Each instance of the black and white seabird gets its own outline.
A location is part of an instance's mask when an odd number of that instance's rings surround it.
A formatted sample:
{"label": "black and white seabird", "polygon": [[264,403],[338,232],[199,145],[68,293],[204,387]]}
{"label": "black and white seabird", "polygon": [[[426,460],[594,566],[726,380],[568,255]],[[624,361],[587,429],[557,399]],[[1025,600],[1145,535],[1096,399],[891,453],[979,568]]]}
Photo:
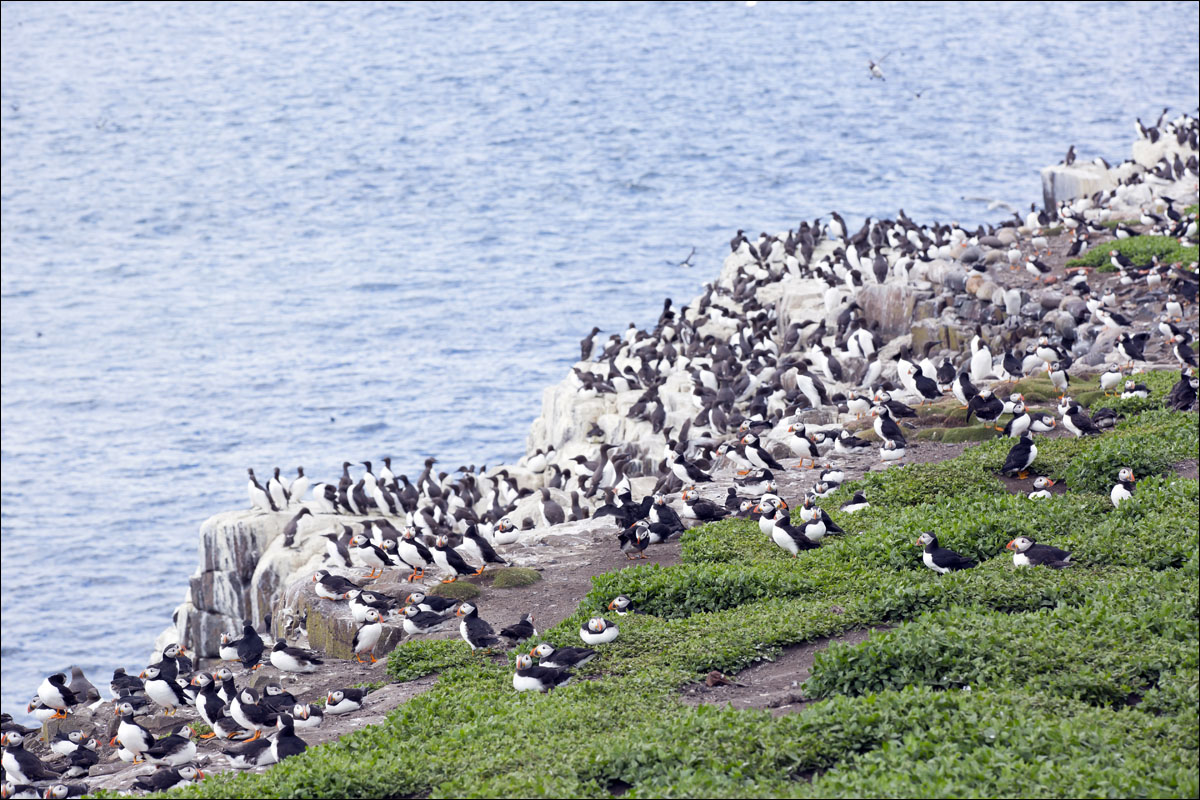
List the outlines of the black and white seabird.
{"label": "black and white seabird", "polygon": [[693,487],[685,490],[681,496],[694,518],[702,522],[714,521],[724,519],[729,513],[726,508],[701,497]]}
{"label": "black and white seabird", "polygon": [[248,769],[259,766],[265,766],[275,763],[272,740],[256,737],[225,750],[224,753],[231,767],[235,769]]}
{"label": "black and white seabird", "polygon": [[328,570],[322,569],[313,574],[313,578],[315,594],[319,597],[326,599],[338,601],[347,599],[350,593],[361,589],[358,585],[343,576],[331,574]]}
{"label": "black and white seabird", "polygon": [[555,688],[563,686],[570,682],[572,678],[570,672],[565,669],[559,669],[533,664],[531,655],[521,654],[516,657],[516,670],[513,676],[513,686],[516,691],[532,691],[547,692]]}
{"label": "black and white seabird", "polygon": [[258,482],[255,476],[253,468],[247,470],[248,474],[248,494],[252,507],[264,512],[273,512],[278,510],[270,496],[267,492]]}
{"label": "black and white seabird", "polygon": [[327,692],[326,698],[325,713],[332,715],[342,715],[355,712],[362,708],[368,690],[364,688],[343,688]]}
{"label": "black and white seabird", "polygon": [[301,648],[289,647],[284,638],[278,638],[271,652],[270,657],[271,664],[280,671],[303,673],[314,672],[323,662],[321,658],[311,651]]}
{"label": "black and white seabird", "polygon": [[862,491],[860,490],[855,492],[854,496],[840,507],[840,511],[847,513],[854,513],[870,506],[869,502]]}
{"label": "black and white seabird", "polygon": [[923,532],[918,539],[916,544],[924,547],[923,562],[928,568],[940,574],[944,574],[954,571],[974,568],[978,564],[973,560],[963,556],[948,548],[940,547],[936,535],[931,532]]}
{"label": "black and white seabird", "polygon": [[[412,636],[428,634],[441,629],[447,623],[451,621],[452,615],[449,611],[437,612],[425,610],[415,605],[407,605],[403,611],[404,617],[402,625],[406,633]],[[452,602],[455,607],[458,602]]]}
{"label": "black and white seabird", "polygon": [[298,703],[293,708],[292,714],[294,727],[302,730],[313,729],[320,726],[324,718],[324,709],[315,703],[309,704]]}
{"label": "black and white seabird", "polygon": [[469,645],[473,651],[490,648],[500,644],[500,640],[495,636],[495,632],[490,624],[478,617],[478,608],[470,602],[464,602],[459,605],[456,615],[461,618],[460,627],[460,635]]}
{"label": "black and white seabird", "polygon": [[580,628],[580,637],[585,644],[593,646],[612,642],[619,636],[619,630],[617,625],[600,617],[593,617]]}
{"label": "black and white seabird", "polygon": [[969,424],[972,415],[978,417],[981,422],[994,426],[1004,412],[1004,403],[1000,398],[995,397],[991,389],[985,388],[980,390],[968,403],[968,411],[966,420]]}
{"label": "black and white seabird", "polygon": [[155,741],[145,752],[146,760],[155,765],[162,766],[176,767],[189,763],[195,758],[197,750],[196,742],[192,740],[193,733],[192,729],[185,725],[175,730],[170,734]]}
{"label": "black and white seabird", "polygon": [[441,614],[454,610],[459,602],[455,600],[435,595],[428,595],[423,592],[412,592],[405,600],[406,604],[416,606],[419,610]]}
{"label": "black and white seabird", "polygon": [[576,668],[588,663],[597,657],[598,652],[587,648],[570,647],[556,648],[551,644],[544,642],[539,644],[530,651],[529,655],[538,658],[540,665],[557,669],[569,669]]}
{"label": "black and white seabird", "polygon": [[631,599],[625,595],[619,595],[610,602],[607,607],[610,610],[621,616],[632,613],[640,613],[633,605]]}
{"label": "black and white seabird", "polygon": [[167,715],[174,715],[179,707],[186,705],[185,695],[182,688],[176,682],[177,673],[174,663],[168,660],[164,660],[156,664],[149,666],[141,673],[144,683],[146,694],[150,699],[163,708]]}
{"label": "black and white seabird", "polygon": [[133,786],[141,791],[152,792],[161,792],[169,789],[187,786],[204,778],[204,773],[198,768],[189,765],[177,768],[161,769],[147,775],[142,775],[135,778]]}
{"label": "black and white seabird", "polygon": [[56,712],[51,718],[65,718],[67,709],[79,703],[80,699],[69,689],[65,673],[56,673],[43,680],[38,689],[38,696],[46,707],[53,708]]}
{"label": "black and white seabird", "polygon": [[1066,551],[1046,545],[1038,544],[1033,540],[1027,537],[1022,536],[1011,540],[1005,548],[1013,551],[1013,562],[1015,566],[1034,566],[1043,565],[1056,569],[1074,566],[1070,561],[1071,554]]}
{"label": "black and white seabird", "polygon": [[255,732],[253,738],[260,738],[264,731],[276,726],[277,715],[271,712],[260,703],[257,691],[249,687],[243,687],[229,706],[229,716],[241,727]]}
{"label": "black and white seabird", "polygon": [[512,625],[502,628],[499,635],[509,640],[511,644],[515,644],[537,636],[537,631],[534,625],[534,612],[529,612],[524,615],[522,619]]}
{"label": "black and white seabird", "polygon": [[1136,484],[1136,479],[1132,469],[1125,467],[1119,471],[1117,483],[1113,486],[1110,492],[1110,499],[1114,507],[1119,507],[1121,503],[1131,498],[1133,494]]}
{"label": "black and white seabird", "polygon": [[1020,480],[1027,477],[1029,468],[1037,457],[1037,448],[1030,433],[1026,432],[1011,448],[1000,473],[1007,475],[1015,473]]}
{"label": "black and white seabird", "polygon": [[1089,415],[1078,403],[1072,402],[1062,417],[1065,428],[1077,438],[1086,435],[1097,435],[1103,433],[1094,423]]}
{"label": "black and white seabird", "polygon": [[472,568],[457,551],[449,547],[447,537],[439,535],[435,541],[435,546],[432,552],[433,560],[447,577],[442,579],[441,583],[450,583],[456,581],[460,576],[479,575],[487,565],[482,563],[478,569]]}
{"label": "black and white seabird", "polygon": [[673,474],[683,483],[686,485],[713,481],[712,477],[698,468],[693,464],[684,459],[683,455],[677,454],[674,459],[670,462],[670,468]]}
{"label": "black and white seabird", "polygon": [[366,613],[365,620],[355,632],[352,642],[352,649],[355,654],[355,659],[360,663],[364,663],[363,654],[369,655],[370,663],[376,663],[377,659],[374,654],[374,650],[381,636],[383,629],[383,624],[379,611],[374,608],[369,608]]}
{"label": "black and white seabird", "polygon": [[24,749],[24,735],[17,731],[12,730],[0,733],[0,741],[3,745],[2,765],[5,772],[6,780],[21,784],[26,784],[46,780],[55,780],[59,778],[59,772],[46,764],[34,754]]}
{"label": "black and white seabird", "polygon": [[143,754],[154,744],[154,738],[147,729],[135,722],[134,717],[135,711],[133,706],[128,700],[117,703],[115,712],[120,715],[120,722],[116,732],[109,745],[118,742],[134,756],[134,763],[140,763],[143,759]]}

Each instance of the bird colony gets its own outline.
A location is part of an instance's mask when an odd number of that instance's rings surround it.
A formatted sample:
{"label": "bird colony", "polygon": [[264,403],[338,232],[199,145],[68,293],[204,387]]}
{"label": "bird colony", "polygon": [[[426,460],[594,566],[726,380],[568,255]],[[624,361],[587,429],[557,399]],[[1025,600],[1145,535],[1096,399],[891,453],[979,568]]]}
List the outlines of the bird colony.
{"label": "bird colony", "polygon": [[[578,522],[609,533],[625,560],[635,561],[696,525],[729,517],[756,519],[764,547],[779,547],[798,562],[832,536],[847,535],[816,502],[846,481],[849,468],[902,469],[914,449],[906,433],[924,405],[952,396],[967,414],[1012,441],[1000,474],[1016,481],[1031,477],[1029,502],[1049,498],[1057,482],[1038,472],[1038,440],[1049,435],[1101,436],[1118,421],[1111,411],[1090,412],[1071,397],[1083,389],[1132,398],[1149,393],[1138,372],[1149,365],[1176,365],[1181,375],[1165,402],[1177,410],[1195,410],[1196,262],[1129,260],[1114,243],[1137,236],[1195,244],[1197,190],[1197,119],[1187,115],[1138,129],[1139,141],[1162,153],[1153,166],[1131,162],[1109,168],[1114,188],[971,231],[954,224],[919,225],[902,213],[853,228],[837,213],[776,235],[735,233],[721,275],[692,303],[676,310],[668,298],[654,327],[602,337],[596,328],[581,342],[581,359],[564,383],[549,392],[527,456],[514,466],[438,472],[431,457],[415,480],[393,472],[391,459],[343,463],[340,477],[316,483],[300,467],[289,481],[277,467],[264,482],[251,468],[245,485],[254,514],[285,518],[280,547],[314,553],[296,573],[317,597],[333,603],[353,620],[352,659],[374,664],[385,641],[457,634],[478,657],[513,649],[512,690],[552,693],[620,636],[619,616],[636,612],[627,596],[612,599],[609,617],[590,618],[578,631],[578,642],[539,640],[534,610],[496,632],[476,603],[439,596],[437,587],[510,565],[538,532]],[[77,669],[45,678],[26,710],[40,721],[58,720],[48,751],[27,749],[40,733],[4,717],[4,797],[68,797],[83,794],[98,763],[115,759],[141,767],[133,788],[153,792],[203,779],[203,769],[261,768],[305,751],[305,735],[331,717],[356,714],[369,699],[365,688],[328,688],[318,702],[301,702],[284,688],[286,679],[328,667],[329,657],[300,646],[304,623],[272,627],[270,616],[260,631],[250,621],[221,635],[216,661],[194,662],[181,642],[166,645],[138,675],[115,671],[107,702]],[[942,315],[961,331],[961,350],[938,338],[914,351],[911,335],[887,330],[860,299],[872,287],[931,290],[940,283]],[[1071,552],[1019,535],[1007,544],[1016,568],[1071,568]],[[976,562],[942,546],[931,529],[914,541],[914,557],[938,574],[974,568]],[[1029,375],[1047,375],[1059,395],[1053,408],[1033,409],[1012,386]],[[71,726],[72,713],[106,704],[114,721],[104,733]],[[1135,493],[1137,478],[1128,467],[1112,477],[1111,500],[1115,507]],[[1065,268],[1062,261],[1097,249],[1113,269]],[[410,590],[389,594],[371,586],[382,575],[400,575]],[[153,716],[180,720],[158,737],[139,721]],[[1073,376],[1084,358],[1102,369],[1086,386]],[[969,288],[980,276],[995,287],[987,303]],[[861,490],[840,509],[850,515],[871,503]],[[1036,293],[1057,285],[1053,310]],[[954,316],[968,306],[974,318]]]}

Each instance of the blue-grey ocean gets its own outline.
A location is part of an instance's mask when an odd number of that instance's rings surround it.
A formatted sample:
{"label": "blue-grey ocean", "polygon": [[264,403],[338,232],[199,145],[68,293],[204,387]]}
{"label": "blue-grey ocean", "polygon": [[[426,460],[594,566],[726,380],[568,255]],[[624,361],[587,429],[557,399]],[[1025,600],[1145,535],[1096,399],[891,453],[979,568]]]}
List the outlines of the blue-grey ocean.
{"label": "blue-grey ocean", "polygon": [[[1127,158],[1136,115],[1153,122],[1164,107],[1193,112],[1199,92],[1198,4],[727,4],[314,4],[4,3],[2,10],[2,706],[19,716],[44,675],[77,662],[104,688],[115,666],[141,667],[195,568],[197,526],[215,511],[247,506],[244,470],[304,467],[315,480],[334,477],[341,462],[390,457],[410,475],[430,453],[447,468],[517,459],[545,386],[562,379],[593,323],[610,332],[653,323],[666,295],[684,302],[715,274],[734,228],[777,231],[838,209],[855,227],[865,215],[997,223],[1007,212],[988,203],[1040,200],[1039,167],[1058,161],[1072,142],[1081,158]],[[880,59],[886,80],[870,80],[867,61]]]}

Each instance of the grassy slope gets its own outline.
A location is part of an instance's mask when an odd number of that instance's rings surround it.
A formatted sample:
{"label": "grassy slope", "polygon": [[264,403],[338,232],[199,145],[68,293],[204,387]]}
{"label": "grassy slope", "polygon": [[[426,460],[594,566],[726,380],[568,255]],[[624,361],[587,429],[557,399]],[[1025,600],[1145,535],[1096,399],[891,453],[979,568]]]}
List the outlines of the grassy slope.
{"label": "grassy slope", "polygon": [[[763,540],[753,523],[732,520],[690,531],[685,538],[682,564],[672,567],[642,566],[600,576],[575,615],[544,635],[555,644],[576,644],[579,623],[621,592],[650,614],[621,618],[622,636],[573,684],[548,696],[519,695],[511,689],[511,667],[472,657],[460,640],[404,644],[390,655],[389,670],[398,680],[441,671],[439,684],[394,712],[385,724],[364,729],[257,775],[219,776],[173,794],[198,797],[255,796],[610,796],[610,787],[630,785],[629,796],[1196,796],[1200,789],[1197,765],[1198,534],[1196,481],[1173,476],[1171,464],[1198,455],[1196,415],[1129,408],[1126,423],[1100,439],[1044,441],[1037,467],[1066,480],[1072,491],[1041,503],[1007,494],[994,476],[1008,448],[1002,440],[971,447],[959,459],[872,474],[822,502],[849,534],[795,560]],[[677,701],[677,687],[713,669],[735,671],[790,644],[884,621],[905,623],[856,647],[834,646],[819,656],[805,691],[826,699],[797,714],[776,719],[763,712],[690,708]],[[1003,547],[1015,534],[1032,534],[1073,551],[1080,566],[1066,570],[1015,570]],[[947,545],[982,560],[977,570],[939,577],[922,567],[914,538],[929,528]],[[1133,499],[1113,512],[1106,495],[1119,466],[1132,465],[1140,481]],[[864,488],[873,506],[851,517],[836,510],[855,488]],[[1156,378],[1154,406],[1172,380]]]}

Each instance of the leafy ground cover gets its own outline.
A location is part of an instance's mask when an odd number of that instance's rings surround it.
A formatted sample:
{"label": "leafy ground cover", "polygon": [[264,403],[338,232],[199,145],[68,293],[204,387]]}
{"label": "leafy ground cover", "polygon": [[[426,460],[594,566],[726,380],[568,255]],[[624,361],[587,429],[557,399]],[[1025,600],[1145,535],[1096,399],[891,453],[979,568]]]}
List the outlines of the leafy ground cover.
{"label": "leafy ground cover", "polygon": [[[578,626],[622,592],[646,613],[619,618],[621,636],[570,685],[545,696],[512,691],[512,660],[472,654],[460,640],[405,642],[389,656],[388,674],[397,681],[438,673],[438,684],[394,711],[383,725],[368,727],[255,775],[220,775],[172,794],[191,797],[608,796],[799,797],[876,796],[1195,796],[1200,790],[1197,669],[1198,482],[1175,475],[1172,464],[1198,456],[1197,417],[1152,407],[1134,413],[1104,437],[1042,440],[1036,469],[1066,480],[1068,492],[1040,502],[1010,492],[995,476],[1011,443],[998,439],[970,447],[956,459],[869,474],[820,502],[848,533],[794,559],[767,541],[751,520],[728,520],[688,531],[677,566],[642,565],[598,576],[575,614],[542,635],[555,645],[578,644]],[[793,644],[885,622],[901,623],[855,647],[833,646],[819,657],[804,692],[820,701],[790,716],[682,704],[677,689],[714,669],[731,673]],[[1021,533],[1072,551],[1079,566],[1062,571],[1014,568],[1004,544]],[[981,561],[975,570],[939,576],[924,568],[915,539],[922,530],[936,530],[943,544]],[[1114,511],[1106,495],[1120,466],[1132,466],[1140,480],[1133,498]],[[872,506],[851,516],[838,508],[858,488]]]}
{"label": "leafy ground cover", "polygon": [[1154,256],[1167,263],[1182,262],[1186,264],[1197,260],[1198,246],[1182,246],[1176,239],[1166,236],[1141,235],[1111,241],[1090,250],[1083,256],[1066,262],[1066,268],[1083,267],[1096,267],[1102,272],[1115,271],[1110,259],[1110,250],[1115,249],[1132,261],[1135,266],[1142,267],[1148,266]]}

